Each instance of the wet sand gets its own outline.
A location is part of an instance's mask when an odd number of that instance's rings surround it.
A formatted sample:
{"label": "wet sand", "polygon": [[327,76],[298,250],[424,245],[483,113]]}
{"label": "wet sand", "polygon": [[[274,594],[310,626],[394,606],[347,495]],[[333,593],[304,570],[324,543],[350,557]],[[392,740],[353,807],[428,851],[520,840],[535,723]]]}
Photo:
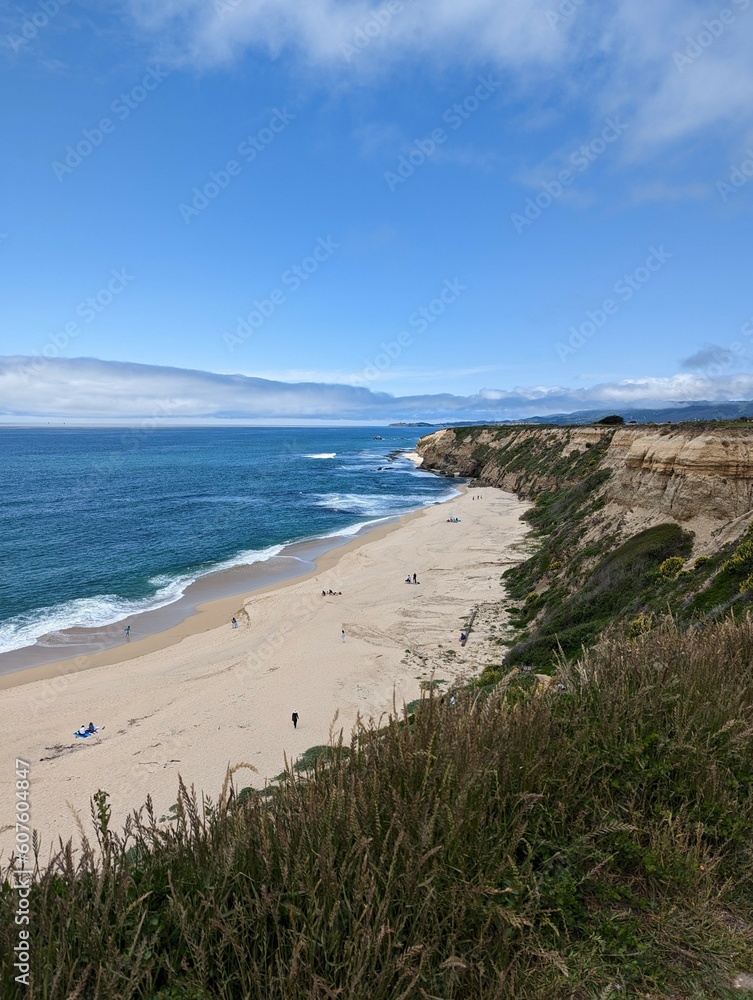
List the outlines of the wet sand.
{"label": "wet sand", "polygon": [[[489,488],[468,492],[448,502],[415,512],[317,555],[305,575],[278,581],[244,596],[227,596],[198,606],[194,614],[174,626],[109,649],[0,676],[5,756],[31,762],[31,824],[40,831],[44,857],[59,837],[77,837],[76,812],[90,830],[89,799],[98,788],[109,791],[116,824],[151,794],[159,817],[175,801],[179,774],[188,785],[216,798],[229,765],[248,761],[257,771],[239,771],[235,783],[260,787],[308,747],[327,742],[334,715],[347,736],[359,716],[376,718],[420,696],[421,684],[433,677],[448,685],[501,658],[496,638],[505,602],[500,573],[525,556],[523,512],[529,507],[510,494]],[[10,766],[0,776],[0,826],[12,822],[14,775]],[[459,632],[474,606],[481,609],[467,646],[459,647]],[[105,728],[99,735],[84,741],[73,739],[74,728],[90,721]],[[8,830],[0,833],[0,862],[6,862],[13,838]],[[293,710],[301,717],[296,730],[290,721]],[[420,585],[403,582],[416,571]],[[343,596],[322,597],[330,588]],[[450,515],[462,518],[459,524],[446,522]],[[234,615],[240,627],[229,626]]]}

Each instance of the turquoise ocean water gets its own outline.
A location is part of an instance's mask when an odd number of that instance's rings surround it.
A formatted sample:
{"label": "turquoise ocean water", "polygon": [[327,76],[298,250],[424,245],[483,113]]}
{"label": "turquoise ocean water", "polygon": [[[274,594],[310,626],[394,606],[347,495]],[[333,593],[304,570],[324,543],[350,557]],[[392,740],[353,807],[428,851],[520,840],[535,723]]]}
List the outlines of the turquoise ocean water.
{"label": "turquoise ocean water", "polygon": [[283,429],[279,428],[89,429],[7,429],[0,429],[0,653],[19,649],[66,628],[99,628],[177,601],[191,583],[213,572],[265,560],[280,552],[284,544],[315,537],[356,534],[364,525],[454,496],[452,481],[419,471],[409,459],[387,457],[390,452],[412,450],[421,432],[406,428]]}

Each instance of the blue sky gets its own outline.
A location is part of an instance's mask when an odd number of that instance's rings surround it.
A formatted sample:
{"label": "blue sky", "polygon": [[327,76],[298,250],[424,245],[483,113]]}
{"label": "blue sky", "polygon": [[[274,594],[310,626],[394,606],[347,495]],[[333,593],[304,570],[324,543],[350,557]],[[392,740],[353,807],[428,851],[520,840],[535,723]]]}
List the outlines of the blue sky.
{"label": "blue sky", "polygon": [[[411,400],[389,408],[391,416],[462,415],[507,417],[594,406],[751,397],[753,142],[752,1],[709,3],[569,0],[390,0],[369,4],[354,0],[157,0],[108,4],[29,0],[0,14],[3,135],[10,137],[1,166],[5,204],[0,221],[2,355],[46,363],[0,362],[0,410],[5,416],[148,415],[186,386],[169,368],[292,383],[342,385]],[[358,420],[377,412],[362,394],[314,390],[300,389],[300,415]],[[224,413],[220,380],[208,379],[193,413],[189,399],[174,412],[185,419]],[[279,395],[248,382],[254,418],[297,415]],[[128,364],[117,367],[59,361],[83,358]]]}

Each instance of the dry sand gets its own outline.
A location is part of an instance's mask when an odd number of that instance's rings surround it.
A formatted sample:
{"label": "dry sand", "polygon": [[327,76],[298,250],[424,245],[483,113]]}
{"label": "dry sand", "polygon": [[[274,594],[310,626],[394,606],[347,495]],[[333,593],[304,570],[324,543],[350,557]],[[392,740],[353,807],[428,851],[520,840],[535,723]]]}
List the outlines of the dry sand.
{"label": "dry sand", "polygon": [[[110,792],[114,820],[120,823],[151,794],[159,817],[175,802],[178,777],[216,799],[228,766],[250,761],[258,772],[239,771],[235,784],[261,786],[309,747],[327,742],[334,717],[347,738],[358,716],[375,719],[420,696],[421,683],[433,676],[450,684],[499,658],[501,649],[493,642],[504,597],[499,575],[525,555],[525,528],[519,517],[529,506],[495,488],[472,490],[447,503],[412,514],[322,556],[315,573],[239,597],[214,602],[177,628],[78,661],[47,665],[2,678],[2,722],[5,763],[0,776],[0,827],[13,821],[15,757],[31,763],[31,823],[41,834],[44,858],[60,837],[77,836],[74,812],[78,812],[90,832],[89,801],[98,788]],[[475,606],[480,608],[468,645],[460,648],[459,631]],[[91,721],[105,729],[86,741],[74,739],[72,730]],[[7,862],[13,836],[7,828],[0,833],[0,865]],[[415,571],[421,585],[407,585],[404,578]],[[342,597],[321,597],[322,590],[342,591]],[[296,731],[290,722],[293,710],[301,717]],[[228,624],[233,614],[240,621],[237,630]],[[447,523],[450,515],[461,517],[461,524]]]}

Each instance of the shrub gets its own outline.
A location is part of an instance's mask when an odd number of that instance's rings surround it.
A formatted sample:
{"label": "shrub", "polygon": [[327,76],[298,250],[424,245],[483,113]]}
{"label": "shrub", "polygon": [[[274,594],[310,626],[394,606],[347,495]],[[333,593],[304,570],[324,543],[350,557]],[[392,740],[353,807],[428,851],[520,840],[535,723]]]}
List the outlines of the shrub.
{"label": "shrub", "polygon": [[653,615],[649,613],[642,613],[632,620],[628,626],[628,635],[632,637],[636,637],[644,634],[651,630],[653,626]]}
{"label": "shrub", "polygon": [[606,416],[598,421],[597,420],[597,424],[604,425],[621,425],[625,423],[624,417],[615,414]]}
{"label": "shrub", "polygon": [[683,568],[685,560],[679,556],[673,556],[664,560],[660,565],[658,570],[659,574],[663,579],[668,580],[675,579]]}

